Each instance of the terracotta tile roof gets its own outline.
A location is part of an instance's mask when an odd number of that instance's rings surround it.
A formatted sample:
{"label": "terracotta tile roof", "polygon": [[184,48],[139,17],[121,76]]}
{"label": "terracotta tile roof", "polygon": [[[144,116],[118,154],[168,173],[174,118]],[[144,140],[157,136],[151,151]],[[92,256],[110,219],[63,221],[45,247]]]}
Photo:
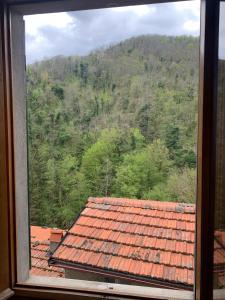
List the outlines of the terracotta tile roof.
{"label": "terracotta tile roof", "polygon": [[223,230],[216,230],[214,236],[214,278],[218,287],[220,288],[224,288],[225,286],[225,231]]}
{"label": "terracotta tile roof", "polygon": [[150,283],[159,281],[164,283],[180,285],[191,289],[194,282],[194,263],[195,209],[195,205],[169,202],[163,202],[148,200],[139,200],[116,198],[89,198],[85,208],[66,235],[60,245],[50,258],[49,262],[54,265],[75,267],[97,270],[104,272],[120,274],[133,278],[140,279]]}
{"label": "terracotta tile roof", "polygon": [[48,265],[48,261],[50,253],[49,254],[50,248],[49,250],[50,244],[50,236],[52,233],[52,229],[38,226],[31,226],[30,228],[31,242],[31,268],[30,273],[33,275],[41,276],[56,277],[64,277],[64,269],[58,267],[50,266]]}

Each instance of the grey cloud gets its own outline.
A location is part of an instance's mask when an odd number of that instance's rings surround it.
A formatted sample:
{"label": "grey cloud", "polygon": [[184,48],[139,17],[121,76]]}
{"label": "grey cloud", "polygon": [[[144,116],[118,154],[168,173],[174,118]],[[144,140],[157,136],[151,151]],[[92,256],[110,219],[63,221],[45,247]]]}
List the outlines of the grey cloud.
{"label": "grey cloud", "polygon": [[[32,62],[47,56],[49,57],[57,55],[85,55],[98,48],[114,44],[130,37],[145,34],[162,34],[171,35],[194,34],[183,29],[183,25],[187,20],[198,21],[198,19],[189,9],[180,11],[176,10],[175,4],[159,4],[157,5],[152,5],[155,11],[151,11],[143,15],[138,15],[133,11],[118,11],[111,9],[97,9],[99,10],[72,12],[68,13],[72,19],[73,24],[66,32],[55,27],[49,26],[39,28],[39,33],[43,38],[47,45],[42,45],[41,49],[29,52],[29,44],[32,45],[32,40],[28,35],[27,40],[27,52],[28,62]],[[195,35],[199,34],[196,31]]]}
{"label": "grey cloud", "polygon": [[35,37],[27,33],[26,36],[26,42],[27,44],[31,44],[31,43],[35,42]]}
{"label": "grey cloud", "polygon": [[[148,16],[143,16],[145,17],[140,20],[140,23],[144,22],[147,25],[154,30],[154,33],[171,35],[173,35],[194,34],[183,29],[183,25],[185,22],[190,20],[199,22],[199,18],[196,17],[191,10],[187,9],[183,11],[179,11],[175,8],[175,4],[160,4],[154,6],[156,11],[155,11],[154,15]],[[195,32],[196,36],[199,32]]]}

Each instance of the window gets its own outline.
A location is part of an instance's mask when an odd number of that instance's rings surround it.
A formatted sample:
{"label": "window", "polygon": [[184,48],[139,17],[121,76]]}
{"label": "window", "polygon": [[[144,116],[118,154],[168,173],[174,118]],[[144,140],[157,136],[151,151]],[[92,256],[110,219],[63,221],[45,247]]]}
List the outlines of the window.
{"label": "window", "polygon": [[[214,175],[212,171],[211,175],[205,171],[207,171],[207,166],[211,166],[211,157],[207,154],[212,153],[209,151],[211,144],[209,143],[209,139],[211,142],[211,137],[213,137],[210,125],[208,128],[207,122],[213,124],[211,117],[215,111],[206,110],[212,102],[209,101],[213,98],[213,89],[214,85],[211,84],[210,80],[207,76],[210,72],[208,71],[214,71],[214,65],[212,64],[210,65],[205,59],[205,67],[204,72],[200,74],[205,80],[208,78],[208,82],[207,93],[203,88],[205,85],[205,81],[202,82],[201,88],[203,89],[202,98],[204,101],[200,103],[200,111],[205,113],[200,115],[200,124],[203,124],[203,127],[200,126],[200,137],[202,138],[200,145],[204,145],[209,147],[203,148],[200,147],[200,152],[203,156],[199,157],[200,168],[199,169],[199,179],[198,193],[200,204],[198,207],[198,213],[197,225],[199,229],[197,233],[199,237],[198,244],[199,242],[200,247],[198,247],[197,255],[200,255],[197,258],[197,266],[200,273],[197,273],[197,279],[196,284],[197,282],[196,298],[202,297],[203,293],[203,288],[207,281],[203,272],[204,268],[211,271],[210,267],[210,257],[212,257],[212,251],[206,251],[206,249],[203,249],[202,245],[208,245],[208,244],[212,245],[213,238],[205,237],[203,233],[208,227],[207,222],[204,227],[204,222],[211,220],[210,216],[210,211],[209,200],[213,199],[213,190],[210,189],[210,198],[207,194],[208,190],[203,186],[206,186],[201,184],[206,182],[202,180],[208,179]],[[203,5],[203,14],[202,18],[206,21],[205,28],[203,23],[203,28],[207,29],[208,23],[211,19],[212,25],[215,25],[210,28],[215,28],[215,32],[213,31],[208,32],[208,31],[202,33],[206,38],[204,43],[202,45],[202,50],[207,49],[215,51],[216,45],[216,39],[213,38],[216,36],[216,23],[213,23],[217,21],[217,16],[216,12],[214,5],[210,6],[210,2],[206,2],[206,6]],[[17,52],[12,52],[12,64],[14,68],[13,76],[12,80],[14,88],[13,93],[13,101],[18,100],[19,99],[19,95],[23,93],[21,87],[23,87],[23,82],[24,74],[21,76],[15,76],[16,72],[21,71],[21,68],[19,68],[19,64],[24,54],[24,49],[22,43],[21,46]],[[16,189],[17,199],[18,200],[16,204],[18,210],[19,208],[23,212],[25,211],[22,206],[24,193],[27,193],[24,189],[26,178],[25,165],[19,167],[23,171],[18,174],[18,164],[15,169]],[[18,242],[19,247],[17,249],[17,253],[20,257],[25,254],[24,259],[18,261],[17,267],[20,272],[20,276],[16,279],[17,285],[14,289],[17,293],[25,291],[29,293],[29,288],[26,289],[22,283],[23,281],[23,277],[27,277],[26,276],[26,265],[24,270],[25,272],[21,272],[22,268],[22,261],[25,262],[28,258],[26,252],[22,247],[28,245],[27,241],[23,244]],[[15,140],[15,155],[17,159],[15,159],[16,164],[20,162],[27,161],[23,157],[25,154],[26,149],[22,146],[25,144],[23,140],[19,140],[18,138],[20,135],[15,134],[14,138]],[[9,145],[10,145],[9,141],[3,135],[3,140],[8,142],[7,147],[4,143],[4,149],[8,150],[8,154],[5,158],[5,162],[8,166],[2,171],[3,173],[5,169],[4,178],[8,179],[11,175],[11,171],[15,168],[10,169],[10,162],[11,162],[8,158],[10,153],[9,150],[10,150]],[[24,116],[25,112],[21,110],[21,107],[17,101],[14,104],[14,109],[16,104],[17,105],[16,113],[14,116],[14,120],[18,126],[17,127],[17,132],[24,133],[24,123],[19,123],[19,119],[17,113]],[[13,29],[12,33],[16,33],[16,29],[21,29],[21,16],[18,15],[18,12],[14,11],[14,14],[12,14],[12,29]],[[21,41],[23,41],[22,37],[19,33],[15,36],[18,38],[17,43],[13,36],[12,41],[12,50],[16,46],[20,45]],[[17,222],[18,233],[24,230],[27,230],[28,227],[26,223],[24,227],[24,219],[23,222]],[[12,192],[12,189],[10,189],[10,179],[7,182],[6,202],[4,203],[9,203],[8,201],[12,195],[7,193],[10,191]],[[34,7],[25,5],[23,9],[27,9],[27,13],[31,13]],[[7,83],[8,69],[4,67],[4,75],[3,77],[6,82]],[[202,257],[209,258],[205,261],[209,262],[209,265],[203,266],[202,261]],[[37,287],[40,282],[32,283],[27,282],[28,285],[32,285]],[[204,220],[201,213],[203,208],[207,218]],[[3,132],[8,132],[10,137],[10,133],[9,126],[10,122],[9,121],[7,129],[8,130],[4,129]],[[8,63],[6,59],[7,55],[4,56],[4,66],[8,66]],[[209,43],[208,39],[210,36],[210,34],[213,41],[215,40],[215,44],[213,43]],[[41,11],[38,9],[43,9],[44,6],[40,7],[41,6],[36,6],[36,12]],[[6,84],[4,87],[4,91],[10,91]],[[3,99],[9,99],[9,94],[5,93],[4,96],[6,97]],[[7,245],[7,243],[4,238],[4,236],[0,237],[4,240],[4,244]],[[213,187],[213,179],[211,184],[209,180],[209,186]],[[9,206],[12,212],[12,202]],[[206,159],[202,164],[202,157]],[[7,114],[7,121],[9,118],[10,114]],[[4,54],[6,49],[2,47]],[[18,161],[18,157],[22,157],[22,159]],[[202,199],[202,195],[205,196],[204,201]],[[11,263],[13,259],[13,255],[11,255]],[[207,280],[210,282],[212,276]],[[15,93],[15,86],[17,87],[16,92],[18,93]],[[4,35],[4,40],[6,40],[6,35]],[[210,48],[214,44],[215,48]],[[13,250],[12,243],[10,249]],[[62,293],[62,291],[58,290],[58,293]],[[57,6],[55,6],[54,9],[57,10]],[[65,7],[69,2],[65,3]],[[208,132],[208,136],[204,134]],[[201,175],[205,175],[204,179]],[[21,82],[17,81],[21,79]],[[204,99],[208,99],[208,103],[206,100]],[[7,112],[7,109],[3,110]],[[17,221],[18,219],[18,213],[17,215]],[[8,232],[6,228],[5,232]],[[8,253],[7,249],[5,253]],[[3,23],[1,27],[3,28]],[[201,282],[199,281],[201,277]],[[12,284],[14,282],[11,280]],[[117,292],[120,294],[122,292]],[[37,291],[40,293],[40,290]],[[4,26],[6,26],[5,22]],[[3,34],[3,30],[1,31]],[[5,229],[6,227],[2,228]],[[21,32],[22,35],[22,29]]]}
{"label": "window", "polygon": [[[130,284],[186,290],[193,290],[194,276],[195,201],[196,171],[199,40],[199,2],[188,2],[183,10],[183,3],[179,3],[135,6],[43,15],[25,16],[27,75],[28,170],[31,236],[31,274],[105,282],[118,280],[120,284]],[[185,28],[189,17],[186,10],[195,12],[196,29]],[[183,18],[178,26],[171,16],[165,21],[163,15],[182,14]],[[46,234],[48,234],[50,250],[49,256]],[[160,31],[160,24],[165,23],[164,28]],[[124,26],[122,32],[120,26],[123,22]],[[59,28],[58,19],[62,20]],[[193,34],[190,38],[186,32]],[[174,34],[169,28],[171,24]]]}

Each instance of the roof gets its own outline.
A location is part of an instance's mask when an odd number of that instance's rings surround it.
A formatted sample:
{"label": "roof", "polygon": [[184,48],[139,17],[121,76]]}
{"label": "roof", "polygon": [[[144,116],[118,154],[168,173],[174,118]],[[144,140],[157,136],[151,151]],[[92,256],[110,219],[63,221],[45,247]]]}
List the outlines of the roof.
{"label": "roof", "polygon": [[149,283],[156,282],[168,283],[169,287],[174,284],[191,289],[194,282],[194,255],[195,205],[169,202],[163,202],[148,200],[139,200],[119,198],[89,198],[85,208],[81,213],[60,244],[49,260],[51,264],[59,265],[65,267],[94,270],[103,272],[109,274],[114,274],[126,276],[129,278],[139,279]]}
{"label": "roof", "polygon": [[49,228],[37,226],[31,226],[30,228],[31,240],[31,269],[30,271],[32,275],[42,276],[55,277],[64,277],[64,269],[58,267],[50,266],[48,265],[48,261],[50,254],[50,248],[49,250],[50,244],[50,236],[52,232],[52,228]]}
{"label": "roof", "polygon": [[224,288],[225,286],[225,231],[223,230],[216,230],[214,236],[214,275],[216,274],[218,276],[214,276],[214,281],[215,280],[217,280],[217,286],[220,288]]}

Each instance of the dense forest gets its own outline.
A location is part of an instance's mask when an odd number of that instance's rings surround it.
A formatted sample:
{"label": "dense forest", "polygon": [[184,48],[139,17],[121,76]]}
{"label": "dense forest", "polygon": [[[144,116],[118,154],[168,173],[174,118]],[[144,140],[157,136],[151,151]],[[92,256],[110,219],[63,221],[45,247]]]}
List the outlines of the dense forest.
{"label": "dense forest", "polygon": [[195,202],[196,139],[198,78],[198,38],[184,36],[174,37],[147,35],[129,39],[105,49],[99,49],[86,56],[56,57],[27,66],[27,99],[29,166],[29,191],[31,224],[50,226],[68,227],[82,208],[89,196],[111,196],[166,201]]}

